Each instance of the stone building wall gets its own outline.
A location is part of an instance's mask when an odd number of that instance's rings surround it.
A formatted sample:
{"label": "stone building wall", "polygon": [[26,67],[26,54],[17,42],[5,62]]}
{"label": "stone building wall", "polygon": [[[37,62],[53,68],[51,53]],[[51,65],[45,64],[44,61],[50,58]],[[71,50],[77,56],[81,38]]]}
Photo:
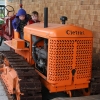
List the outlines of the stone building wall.
{"label": "stone building wall", "polygon": [[[58,23],[62,22],[60,20],[60,16],[64,15],[68,17],[67,25],[68,24],[73,24],[83,27],[87,29],[92,30],[94,38],[93,46],[95,51],[94,52],[98,53],[100,48],[100,0],[22,0],[23,4],[23,8],[27,11],[27,13],[31,14],[31,12],[35,10],[39,12],[40,20],[43,20],[43,9],[44,7],[48,7],[49,11],[49,22]],[[19,8],[19,1],[21,0],[6,0],[6,4],[14,6],[16,13]]]}

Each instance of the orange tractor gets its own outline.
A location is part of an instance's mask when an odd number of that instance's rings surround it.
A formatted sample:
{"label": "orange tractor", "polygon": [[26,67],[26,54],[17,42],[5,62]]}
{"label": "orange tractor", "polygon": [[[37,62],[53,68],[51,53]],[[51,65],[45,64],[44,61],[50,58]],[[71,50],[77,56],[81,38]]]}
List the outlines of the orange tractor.
{"label": "orange tractor", "polygon": [[[1,51],[0,55],[1,61],[1,68],[0,70],[2,71],[1,76],[2,82],[5,86],[10,99],[13,98],[13,100],[49,100],[53,98],[48,96],[51,95],[56,94],[61,92],[70,96],[68,97],[77,96],[87,95],[94,94],[99,94],[100,92],[98,88],[100,87],[100,82],[97,80],[100,80],[97,76],[93,77],[92,76],[92,70],[97,73],[98,73],[99,70],[92,69],[92,53],[93,39],[92,32],[86,29],[73,25],[65,25],[66,17],[61,17],[62,23],[63,24],[57,24],[49,23],[48,25],[48,8],[44,8],[44,23],[37,23],[25,26],[24,29],[24,40],[20,40],[18,33],[14,33],[14,38],[12,38],[12,40],[5,41],[4,43],[8,45],[9,47],[13,49],[14,50],[8,51]],[[43,90],[44,86],[49,92],[49,95],[43,94]],[[25,42],[29,43],[29,47],[25,48]],[[41,92],[41,88],[42,86],[42,90]],[[93,79],[94,78],[94,80],[90,80]],[[76,95],[73,94],[75,93]]]}

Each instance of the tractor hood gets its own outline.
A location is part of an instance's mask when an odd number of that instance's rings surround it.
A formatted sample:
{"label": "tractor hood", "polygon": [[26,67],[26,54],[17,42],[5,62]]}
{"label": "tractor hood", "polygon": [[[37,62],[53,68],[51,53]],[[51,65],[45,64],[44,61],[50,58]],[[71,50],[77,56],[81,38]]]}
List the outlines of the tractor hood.
{"label": "tractor hood", "polygon": [[56,37],[56,38],[59,37],[57,38],[72,37],[93,37],[92,32],[91,31],[84,28],[82,28],[78,26],[72,25],[54,24],[49,23],[47,28],[44,28],[44,24],[42,23],[37,23],[33,24],[25,26],[24,31],[24,35],[31,34],[36,36],[45,37],[43,38],[48,38],[53,37],[51,38]]}

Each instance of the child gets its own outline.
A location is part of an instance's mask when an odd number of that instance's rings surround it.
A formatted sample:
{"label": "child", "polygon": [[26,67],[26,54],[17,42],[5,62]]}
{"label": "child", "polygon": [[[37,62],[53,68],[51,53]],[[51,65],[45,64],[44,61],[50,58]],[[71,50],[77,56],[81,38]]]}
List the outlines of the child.
{"label": "child", "polygon": [[26,12],[24,9],[20,8],[17,14],[16,13],[16,17],[12,22],[12,24],[15,32],[16,30],[19,34],[21,39],[23,39],[23,30],[24,26],[26,26],[28,22],[28,20]]}
{"label": "child", "polygon": [[32,20],[29,21],[29,24],[40,22],[38,19],[38,12],[37,11],[33,11],[32,14]]}

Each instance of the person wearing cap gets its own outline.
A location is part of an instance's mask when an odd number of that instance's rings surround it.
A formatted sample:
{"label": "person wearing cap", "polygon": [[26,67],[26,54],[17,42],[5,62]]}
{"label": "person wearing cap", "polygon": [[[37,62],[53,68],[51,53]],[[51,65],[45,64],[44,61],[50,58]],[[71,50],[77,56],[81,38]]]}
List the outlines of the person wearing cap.
{"label": "person wearing cap", "polygon": [[29,20],[27,17],[26,11],[24,9],[20,8],[17,13],[15,18],[12,22],[12,24],[14,31],[18,32],[20,36],[20,39],[24,39],[24,35],[23,30],[24,26],[26,26]]}

